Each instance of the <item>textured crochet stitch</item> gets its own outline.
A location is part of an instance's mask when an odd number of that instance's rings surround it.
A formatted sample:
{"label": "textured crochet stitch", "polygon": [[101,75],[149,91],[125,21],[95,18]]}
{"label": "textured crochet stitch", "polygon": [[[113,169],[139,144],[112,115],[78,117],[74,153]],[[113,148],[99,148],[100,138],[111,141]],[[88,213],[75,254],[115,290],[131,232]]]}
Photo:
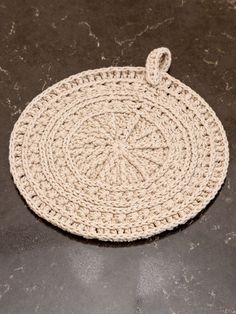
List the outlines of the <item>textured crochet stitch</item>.
{"label": "textured crochet stitch", "polygon": [[11,172],[16,185],[29,206],[36,214],[62,229],[87,238],[95,238],[106,241],[130,241],[151,236],[172,229],[197,215],[215,196],[224,181],[228,166],[229,155],[227,138],[221,123],[209,105],[194,91],[167,73],[171,60],[170,51],[166,48],[160,48],[152,51],[148,56],[145,67],[112,67],[86,71],[69,77],[52,86],[33,99],[20,116],[11,134],[9,159]]}

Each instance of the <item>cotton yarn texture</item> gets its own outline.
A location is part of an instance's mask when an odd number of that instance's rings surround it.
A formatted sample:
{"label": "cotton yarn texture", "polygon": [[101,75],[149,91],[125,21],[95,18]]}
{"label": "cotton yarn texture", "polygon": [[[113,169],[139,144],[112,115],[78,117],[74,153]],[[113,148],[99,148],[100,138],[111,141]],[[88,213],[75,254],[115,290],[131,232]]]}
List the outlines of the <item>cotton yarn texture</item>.
{"label": "cotton yarn texture", "polygon": [[224,181],[228,166],[229,155],[227,138],[221,123],[209,105],[196,93],[178,80],[167,74],[171,61],[170,51],[166,48],[160,48],[152,51],[147,58],[145,67],[112,67],[86,71],[69,77],[52,86],[33,99],[20,116],[11,134],[9,159],[11,172],[16,185],[29,206],[38,216],[67,231],[88,238],[95,238],[106,241],[129,241],[148,237],[172,229],[197,215],[215,196]]}

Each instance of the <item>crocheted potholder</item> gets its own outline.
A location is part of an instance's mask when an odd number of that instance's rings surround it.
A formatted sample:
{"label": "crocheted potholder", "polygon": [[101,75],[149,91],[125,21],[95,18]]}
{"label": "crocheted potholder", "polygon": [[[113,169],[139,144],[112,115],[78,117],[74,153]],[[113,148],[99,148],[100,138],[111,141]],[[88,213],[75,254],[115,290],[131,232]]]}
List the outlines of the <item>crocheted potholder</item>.
{"label": "crocheted potholder", "polygon": [[166,73],[171,63],[170,51],[166,48],[160,48],[152,51],[147,58],[146,67],[112,67],[86,71],[63,80],[49,88],[32,100],[23,112],[14,127],[10,142],[10,169],[16,185],[30,207],[36,214],[62,229],[87,238],[115,241],[129,241],[154,235],[184,223],[202,210],[216,194],[224,181],[228,165],[228,145],[225,132],[221,123],[211,108],[198,94],[182,83]]}

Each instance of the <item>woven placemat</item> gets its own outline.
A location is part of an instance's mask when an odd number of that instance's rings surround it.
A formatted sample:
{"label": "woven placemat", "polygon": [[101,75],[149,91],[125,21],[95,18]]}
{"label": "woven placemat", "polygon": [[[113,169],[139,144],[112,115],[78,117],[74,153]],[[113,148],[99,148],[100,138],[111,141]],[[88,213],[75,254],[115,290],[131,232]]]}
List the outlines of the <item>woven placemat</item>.
{"label": "woven placemat", "polygon": [[146,67],[112,67],[86,71],[63,80],[49,88],[32,100],[20,116],[14,127],[10,141],[10,167],[14,182],[30,207],[36,214],[62,229],[87,238],[95,238],[107,241],[129,241],[154,235],[184,223],[198,213],[213,199],[223,182],[227,171],[229,155],[227,139],[221,123],[211,108],[198,94],[182,83],[166,73],[171,63],[171,54],[167,48],[160,48],[152,51],[147,58]]}

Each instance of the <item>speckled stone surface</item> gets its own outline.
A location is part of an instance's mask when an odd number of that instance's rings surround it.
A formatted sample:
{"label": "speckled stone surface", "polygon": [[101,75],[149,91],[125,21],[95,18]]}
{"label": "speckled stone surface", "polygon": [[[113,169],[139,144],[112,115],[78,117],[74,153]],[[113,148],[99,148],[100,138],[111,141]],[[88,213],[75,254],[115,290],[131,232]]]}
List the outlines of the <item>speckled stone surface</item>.
{"label": "speckled stone surface", "polygon": [[[236,131],[236,62],[235,58],[236,44],[236,0],[196,1],[185,0],[141,1],[60,1],[50,0],[31,1],[1,0],[0,5],[0,159],[1,166],[0,183],[0,314],[30,314],[34,313],[81,314],[199,314],[236,313]],[[107,244],[96,241],[86,241],[79,237],[74,237],[55,228],[35,216],[27,207],[15,188],[9,172],[8,157],[8,141],[14,122],[30,100],[46,88],[61,79],[80,71],[113,65],[126,65],[143,66],[147,55],[153,49],[161,46],[169,46],[173,56],[170,74],[184,82],[203,96],[215,111],[225,127],[230,145],[231,160],[227,179],[218,196],[202,214],[185,226],[150,239],[127,244]]]}

